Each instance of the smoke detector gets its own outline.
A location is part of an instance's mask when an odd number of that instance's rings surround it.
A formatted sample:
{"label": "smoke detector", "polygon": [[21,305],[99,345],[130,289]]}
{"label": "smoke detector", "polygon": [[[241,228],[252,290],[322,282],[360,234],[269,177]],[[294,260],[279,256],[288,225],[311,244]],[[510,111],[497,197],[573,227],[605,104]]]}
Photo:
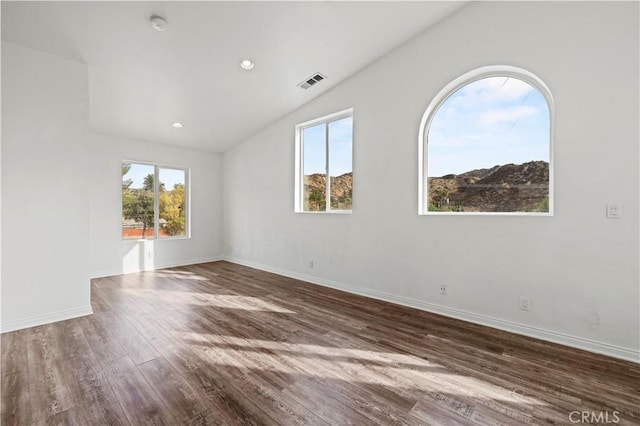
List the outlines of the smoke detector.
{"label": "smoke detector", "polygon": [[150,17],[150,21],[152,28],[156,30],[161,32],[165,30],[167,26],[167,24],[166,20],[161,17],[154,15]]}

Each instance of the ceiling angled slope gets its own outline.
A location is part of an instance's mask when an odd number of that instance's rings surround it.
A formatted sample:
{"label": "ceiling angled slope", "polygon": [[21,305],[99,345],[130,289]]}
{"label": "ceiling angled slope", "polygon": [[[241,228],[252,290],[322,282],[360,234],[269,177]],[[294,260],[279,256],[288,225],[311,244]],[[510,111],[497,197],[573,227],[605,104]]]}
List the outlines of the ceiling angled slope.
{"label": "ceiling angled slope", "polygon": [[[461,7],[465,2],[243,2],[60,2],[56,1],[30,2],[2,1],[2,39],[87,64],[90,84],[90,124],[93,131],[132,139],[222,152],[279,118],[294,110],[418,34]],[[297,86],[318,72],[327,78],[305,90]],[[166,24],[163,31],[156,31],[149,20],[153,15],[163,18]],[[244,58],[253,61],[254,67],[247,71],[239,66]],[[174,122],[182,122],[183,128],[171,127]]]}

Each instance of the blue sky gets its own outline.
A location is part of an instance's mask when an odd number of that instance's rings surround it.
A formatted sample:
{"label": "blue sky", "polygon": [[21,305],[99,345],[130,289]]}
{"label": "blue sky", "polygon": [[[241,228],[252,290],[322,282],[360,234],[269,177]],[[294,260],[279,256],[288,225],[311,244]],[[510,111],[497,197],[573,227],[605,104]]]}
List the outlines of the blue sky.
{"label": "blue sky", "polygon": [[[330,155],[329,168],[329,176],[338,176],[352,171],[352,131],[353,120],[351,116],[328,123],[329,137],[329,149]],[[304,157],[303,171],[305,175],[316,173],[326,173],[326,158],[325,135],[326,127],[324,122],[315,126],[308,127],[303,130],[303,141]]]}
{"label": "blue sky", "polygon": [[440,106],[433,119],[428,131],[427,176],[437,177],[453,173],[457,174],[476,169],[511,163],[519,164],[535,160],[549,161],[549,113],[546,101],[539,91],[527,83],[518,79],[503,77],[490,77],[470,83],[454,93]]}
{"label": "blue sky", "polygon": [[[131,168],[127,174],[123,176],[123,180],[132,179],[133,183],[129,188],[142,188],[144,179],[149,174],[154,174],[154,166],[152,165],[135,163],[131,163]],[[185,178],[183,170],[160,168],[159,173],[159,181],[165,183],[166,190],[171,190],[177,182],[184,184]]]}

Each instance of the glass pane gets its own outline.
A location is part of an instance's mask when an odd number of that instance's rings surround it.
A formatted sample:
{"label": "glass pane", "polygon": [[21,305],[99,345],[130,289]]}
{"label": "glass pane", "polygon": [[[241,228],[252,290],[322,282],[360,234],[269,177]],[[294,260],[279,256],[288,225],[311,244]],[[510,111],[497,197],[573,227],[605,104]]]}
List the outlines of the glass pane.
{"label": "glass pane", "polygon": [[352,210],[352,187],[353,183],[352,162],[352,151],[353,117],[347,117],[329,123],[329,171],[330,181],[331,201],[330,210]]}
{"label": "glass pane", "polygon": [[158,188],[159,200],[159,238],[177,236],[186,236],[186,174],[185,170],[165,168],[159,168],[159,184]]}
{"label": "glass pane", "polygon": [[153,165],[123,162],[122,167],[122,235],[123,239],[154,239],[154,192],[153,188],[154,174],[155,169]]}
{"label": "glass pane", "polygon": [[549,212],[550,113],[546,99],[535,87],[520,79],[509,77],[490,77],[471,82],[453,93],[436,111],[429,129],[427,148],[427,166],[428,210],[454,212]]}
{"label": "glass pane", "polygon": [[302,135],[303,153],[303,211],[326,211],[326,124],[323,123],[303,129]]}

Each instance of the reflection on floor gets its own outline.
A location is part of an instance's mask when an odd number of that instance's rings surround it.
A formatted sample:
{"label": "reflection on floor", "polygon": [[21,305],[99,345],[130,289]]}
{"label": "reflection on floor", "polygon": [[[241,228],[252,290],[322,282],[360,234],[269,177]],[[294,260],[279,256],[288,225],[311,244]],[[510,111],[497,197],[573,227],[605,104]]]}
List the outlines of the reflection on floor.
{"label": "reflection on floor", "polygon": [[569,424],[587,414],[590,419],[619,420],[618,424],[640,424],[640,366],[403,307],[336,291],[226,262],[218,262],[92,280],[92,300],[94,315],[2,335],[2,425],[61,424],[165,424],[169,425],[210,424],[452,425],[457,424]]}

